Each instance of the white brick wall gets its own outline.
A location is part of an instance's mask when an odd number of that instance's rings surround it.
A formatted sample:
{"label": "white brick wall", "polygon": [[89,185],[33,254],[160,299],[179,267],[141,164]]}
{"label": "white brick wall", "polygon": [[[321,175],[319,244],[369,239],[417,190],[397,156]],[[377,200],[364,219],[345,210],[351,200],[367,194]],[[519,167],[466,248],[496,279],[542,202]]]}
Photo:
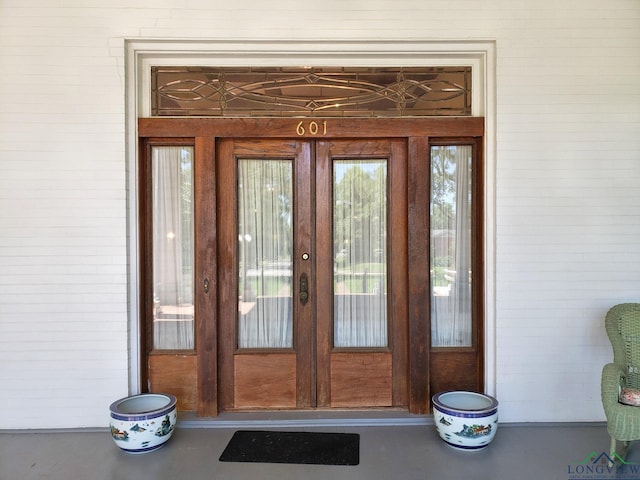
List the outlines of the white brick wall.
{"label": "white brick wall", "polygon": [[495,39],[497,47],[496,270],[496,384],[503,421],[571,421],[604,419],[599,398],[599,370],[612,355],[603,330],[603,315],[613,303],[640,300],[640,20],[640,3],[636,0],[539,0],[535,1],[489,0],[330,0],[307,3],[287,0],[226,2],[206,0],[135,0],[95,1],[3,0],[0,4],[0,388],[0,428],[105,426],[109,402],[127,392],[128,372],[124,38],[151,37],[166,38],[356,40],[442,40]]}

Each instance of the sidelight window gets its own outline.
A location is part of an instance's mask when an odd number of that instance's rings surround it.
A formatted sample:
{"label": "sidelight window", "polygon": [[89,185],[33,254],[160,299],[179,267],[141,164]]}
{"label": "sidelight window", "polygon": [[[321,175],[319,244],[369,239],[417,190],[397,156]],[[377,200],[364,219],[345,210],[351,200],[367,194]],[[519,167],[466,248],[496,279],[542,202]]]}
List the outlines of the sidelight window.
{"label": "sidelight window", "polygon": [[153,349],[158,350],[194,349],[194,312],[193,289],[194,243],[193,210],[193,147],[181,146],[155,146],[151,148],[152,222],[153,250]]}
{"label": "sidelight window", "polygon": [[471,263],[472,239],[471,216],[472,198],[472,147],[467,145],[431,146],[431,199],[430,258],[432,287],[431,292],[431,331],[432,345],[439,347],[467,347],[472,345],[472,291],[471,287],[472,275]]}

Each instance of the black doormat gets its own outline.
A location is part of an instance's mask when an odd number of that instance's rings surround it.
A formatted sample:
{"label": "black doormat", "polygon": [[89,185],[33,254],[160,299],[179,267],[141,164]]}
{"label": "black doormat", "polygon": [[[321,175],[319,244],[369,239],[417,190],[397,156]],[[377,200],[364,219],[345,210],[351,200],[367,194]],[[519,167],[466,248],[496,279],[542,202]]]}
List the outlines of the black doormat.
{"label": "black doormat", "polygon": [[236,431],[219,459],[223,462],[283,463],[300,464],[333,465],[359,465],[359,434],[336,433],[296,432],[264,431]]}

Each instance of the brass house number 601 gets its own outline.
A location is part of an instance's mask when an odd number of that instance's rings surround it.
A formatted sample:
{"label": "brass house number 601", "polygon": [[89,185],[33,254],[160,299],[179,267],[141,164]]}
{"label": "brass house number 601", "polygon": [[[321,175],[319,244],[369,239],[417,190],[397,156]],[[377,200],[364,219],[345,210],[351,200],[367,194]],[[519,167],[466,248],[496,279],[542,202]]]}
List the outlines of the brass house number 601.
{"label": "brass house number 601", "polygon": [[303,136],[308,132],[311,136],[322,135],[327,135],[327,121],[324,121],[319,124],[319,123],[315,121],[311,121],[307,123],[305,128],[305,121],[301,121],[297,125],[296,130],[297,136]]}

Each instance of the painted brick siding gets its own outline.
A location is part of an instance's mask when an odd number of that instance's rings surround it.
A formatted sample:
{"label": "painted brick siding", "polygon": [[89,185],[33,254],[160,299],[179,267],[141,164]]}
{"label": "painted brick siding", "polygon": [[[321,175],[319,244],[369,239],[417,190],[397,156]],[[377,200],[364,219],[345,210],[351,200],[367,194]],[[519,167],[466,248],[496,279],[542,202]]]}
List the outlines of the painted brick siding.
{"label": "painted brick siding", "polygon": [[93,0],[3,0],[0,4],[0,318],[0,428],[38,428],[106,426],[108,404],[128,392],[127,207],[124,38],[186,38],[272,40],[493,40],[497,41],[495,197],[495,270],[495,389],[501,404],[501,421],[598,421],[604,419],[599,394],[600,368],[612,357],[603,326],[603,315],[612,304],[640,300],[640,4],[635,0],[518,0],[389,0],[301,2],[284,0],[227,2],[206,0],[116,0],[106,3]]}

